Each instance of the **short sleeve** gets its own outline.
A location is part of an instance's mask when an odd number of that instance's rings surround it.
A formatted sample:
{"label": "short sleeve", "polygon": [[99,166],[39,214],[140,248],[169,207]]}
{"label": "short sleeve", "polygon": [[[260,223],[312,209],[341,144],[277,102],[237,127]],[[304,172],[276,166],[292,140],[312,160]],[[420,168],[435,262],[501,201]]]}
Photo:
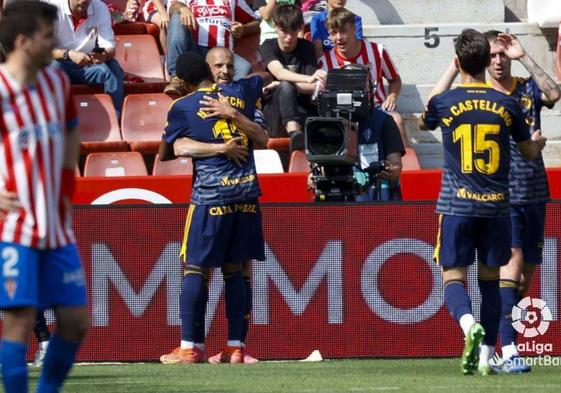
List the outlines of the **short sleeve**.
{"label": "short sleeve", "polygon": [[167,143],[171,145],[177,139],[181,137],[188,137],[188,129],[189,131],[188,120],[184,113],[179,107],[178,103],[174,103],[170,109],[168,113],[167,120],[162,139]]}
{"label": "short sleeve", "polygon": [[263,64],[266,70],[268,67],[269,63],[273,62],[271,61],[279,60],[277,57],[276,59],[274,47],[276,43],[276,39],[267,39],[260,47],[260,53],[263,60]]}
{"label": "short sleeve", "polygon": [[116,44],[114,33],[112,28],[112,24],[111,17],[109,10],[106,4],[100,1],[96,3],[96,9],[99,9],[99,15],[96,15],[97,19],[96,22],[98,30],[98,45],[102,48],[115,48]]}
{"label": "short sleeve", "polygon": [[395,65],[389,53],[385,47],[384,47],[382,51],[382,71],[383,77],[387,80],[392,80],[396,78],[399,74]]}
{"label": "short sleeve", "polygon": [[245,98],[249,98],[247,101],[257,102],[262,96],[263,82],[263,77],[257,75],[247,78],[241,79],[237,82],[242,86],[244,90],[243,94]]}
{"label": "short sleeve", "polygon": [[437,128],[440,122],[440,117],[438,111],[438,105],[439,95],[432,97],[427,106],[427,108],[423,114],[423,120],[425,125],[428,129],[433,130]]}
{"label": "short sleeve", "polygon": [[312,75],[317,69],[317,60],[315,52],[315,49],[313,45],[310,41],[303,39],[299,39],[301,47],[300,53],[301,57],[300,61],[301,65],[302,73],[306,75]]}
{"label": "short sleeve", "polygon": [[403,156],[405,154],[405,150],[399,129],[395,121],[392,117],[388,115],[384,121],[382,128],[382,143],[384,148],[384,152],[386,157],[390,154],[395,153],[399,153]]}

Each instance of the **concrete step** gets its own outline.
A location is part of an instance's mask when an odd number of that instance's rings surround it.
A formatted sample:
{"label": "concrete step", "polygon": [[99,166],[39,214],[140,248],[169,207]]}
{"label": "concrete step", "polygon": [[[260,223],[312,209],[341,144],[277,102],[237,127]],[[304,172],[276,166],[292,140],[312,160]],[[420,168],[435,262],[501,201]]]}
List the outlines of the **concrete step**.
{"label": "concrete step", "polygon": [[[537,63],[547,72],[551,75],[555,75],[555,53],[550,46],[543,32],[536,24],[522,23],[425,23],[421,24],[397,25],[364,25],[364,31],[365,37],[386,45],[399,71],[404,84],[433,84],[437,81],[453,59],[454,53],[453,39],[464,29],[468,27],[483,31],[494,29],[502,31],[509,31],[517,35],[524,46]],[[523,76],[529,75],[522,65],[518,62],[513,62],[513,74]],[[458,12],[457,8],[452,7],[454,12]]]}
{"label": "concrete step", "polygon": [[420,1],[402,0],[348,0],[346,8],[361,16],[364,24],[406,24],[429,23],[438,23],[442,21],[468,23],[472,21],[484,23],[504,22],[505,8],[503,0],[424,0]]}
{"label": "concrete step", "polygon": [[[413,147],[417,154],[422,169],[441,169],[443,164],[443,152],[441,143],[437,142],[435,143],[423,142],[421,143],[413,143]],[[561,167],[561,141],[548,141],[548,142],[542,153],[546,167]]]}

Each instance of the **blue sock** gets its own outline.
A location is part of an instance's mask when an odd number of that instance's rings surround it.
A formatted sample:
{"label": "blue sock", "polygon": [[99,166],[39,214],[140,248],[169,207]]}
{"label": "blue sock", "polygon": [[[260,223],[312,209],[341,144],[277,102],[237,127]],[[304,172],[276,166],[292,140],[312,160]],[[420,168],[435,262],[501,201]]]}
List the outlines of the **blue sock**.
{"label": "blue sock", "polygon": [[59,391],[75,360],[80,343],[69,342],[63,339],[55,333],[50,340],[36,392],[39,393],[54,393]]}
{"label": "blue sock", "polygon": [[244,327],[246,302],[246,289],[241,271],[225,275],[224,274],[225,288],[226,314],[228,321],[228,341],[232,340],[241,341]]}
{"label": "blue sock", "polygon": [[478,280],[478,283],[482,298],[480,313],[481,324],[484,328],[486,333],[482,343],[489,346],[495,346],[497,340],[501,310],[501,299],[499,289],[499,280]]}
{"label": "blue sock", "polygon": [[3,385],[6,392],[23,393],[27,392],[28,379],[26,359],[27,345],[21,343],[4,340],[1,341],[0,358]]}
{"label": "blue sock", "polygon": [[241,338],[242,344],[246,342],[247,335],[248,333],[251,315],[252,305],[252,297],[251,277],[244,277],[244,282],[246,293],[246,303],[244,313],[244,323],[242,333],[242,340]]}
{"label": "blue sock", "polygon": [[205,279],[203,284],[202,295],[199,303],[197,306],[197,317],[194,338],[194,343],[202,344],[205,340],[205,325],[206,309],[209,297],[208,279]]}
{"label": "blue sock", "polygon": [[457,281],[452,281],[444,285],[444,295],[445,303],[449,311],[455,320],[459,322],[461,317],[466,314],[472,314],[471,302],[466,290],[463,282]]}
{"label": "blue sock", "polygon": [[205,275],[198,271],[188,270],[185,276],[184,275],[182,289],[180,296],[180,307],[181,329],[181,339],[187,341],[195,342],[196,328],[199,317],[200,306],[204,298],[204,289]]}
{"label": "blue sock", "polygon": [[517,333],[512,325],[512,309],[514,305],[516,305],[520,298],[520,295],[518,289],[519,283],[514,281],[505,280],[501,280],[500,283],[501,310],[501,314],[499,330],[501,343],[502,347],[516,342]]}

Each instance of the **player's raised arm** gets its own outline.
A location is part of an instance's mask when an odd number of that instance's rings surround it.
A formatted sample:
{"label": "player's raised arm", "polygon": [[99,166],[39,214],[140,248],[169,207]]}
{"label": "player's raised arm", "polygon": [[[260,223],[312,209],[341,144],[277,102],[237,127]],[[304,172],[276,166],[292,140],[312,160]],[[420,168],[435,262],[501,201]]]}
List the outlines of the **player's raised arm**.
{"label": "player's raised arm", "polygon": [[418,120],[418,125],[421,130],[431,130],[437,127],[431,127],[427,124],[426,119],[427,113],[431,99],[435,96],[449,90],[451,87],[455,79],[459,73],[457,59],[455,56],[449,66],[435,85],[431,91],[427,99],[426,108],[422,115]]}

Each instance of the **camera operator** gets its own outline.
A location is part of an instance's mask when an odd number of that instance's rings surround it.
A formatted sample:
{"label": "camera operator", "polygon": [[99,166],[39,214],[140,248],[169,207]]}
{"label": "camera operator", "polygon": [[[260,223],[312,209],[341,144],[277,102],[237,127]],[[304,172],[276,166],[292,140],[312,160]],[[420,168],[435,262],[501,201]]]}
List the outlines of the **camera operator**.
{"label": "camera operator", "polygon": [[[390,201],[401,199],[399,180],[402,168],[402,162],[401,158],[406,152],[398,131],[397,125],[392,117],[383,111],[374,108],[369,119],[360,121],[358,125],[358,141],[360,156],[359,162],[353,166],[354,179],[361,191],[354,198],[356,202]],[[308,180],[308,187],[315,191],[315,184],[312,177],[322,168],[313,164]]]}

